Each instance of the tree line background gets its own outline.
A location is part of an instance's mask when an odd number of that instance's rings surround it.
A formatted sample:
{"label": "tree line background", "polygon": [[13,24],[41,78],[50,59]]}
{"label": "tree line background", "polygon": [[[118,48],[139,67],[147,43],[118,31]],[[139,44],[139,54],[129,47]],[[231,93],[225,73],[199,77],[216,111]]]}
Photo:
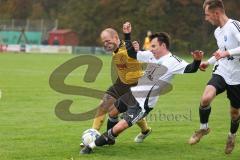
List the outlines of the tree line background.
{"label": "tree line background", "polygon": [[[80,45],[97,45],[97,46],[101,45],[99,35],[102,30],[107,27],[114,27],[120,34],[123,22],[128,21],[132,23],[133,30],[132,35],[132,39],[137,40],[142,44],[148,29],[153,32],[164,31],[169,33],[172,38],[172,50],[185,53],[191,50],[200,49],[210,53],[217,49],[216,43],[213,36],[214,27],[204,21],[204,16],[202,6],[204,0],[123,0],[119,1],[115,0],[0,0],[0,19],[46,19],[59,20],[59,28],[70,28],[78,33],[80,41]],[[238,20],[240,19],[240,0],[225,0],[224,2],[227,14],[231,18]]]}

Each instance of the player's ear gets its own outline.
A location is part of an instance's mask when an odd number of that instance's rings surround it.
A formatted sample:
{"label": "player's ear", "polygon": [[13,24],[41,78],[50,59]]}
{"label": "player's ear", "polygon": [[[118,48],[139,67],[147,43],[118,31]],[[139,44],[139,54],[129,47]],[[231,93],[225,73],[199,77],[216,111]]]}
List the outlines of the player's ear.
{"label": "player's ear", "polygon": [[166,44],[164,43],[160,44],[165,48],[167,48]]}
{"label": "player's ear", "polygon": [[217,9],[213,11],[213,12],[215,16],[219,16],[220,15],[220,11]]}

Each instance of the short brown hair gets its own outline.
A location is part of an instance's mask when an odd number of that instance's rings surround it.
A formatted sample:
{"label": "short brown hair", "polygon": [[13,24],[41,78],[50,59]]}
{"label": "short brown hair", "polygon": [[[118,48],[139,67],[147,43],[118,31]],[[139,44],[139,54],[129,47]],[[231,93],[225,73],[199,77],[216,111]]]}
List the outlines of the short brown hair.
{"label": "short brown hair", "polygon": [[155,38],[157,38],[159,43],[165,43],[166,44],[166,48],[169,49],[170,47],[170,37],[168,33],[164,32],[160,32],[156,33],[150,36],[150,41],[151,41]]}
{"label": "short brown hair", "polygon": [[217,9],[221,9],[223,12],[225,10],[224,7],[223,1],[221,0],[205,0],[204,5],[203,3],[203,7],[204,11],[207,5],[209,10]]}

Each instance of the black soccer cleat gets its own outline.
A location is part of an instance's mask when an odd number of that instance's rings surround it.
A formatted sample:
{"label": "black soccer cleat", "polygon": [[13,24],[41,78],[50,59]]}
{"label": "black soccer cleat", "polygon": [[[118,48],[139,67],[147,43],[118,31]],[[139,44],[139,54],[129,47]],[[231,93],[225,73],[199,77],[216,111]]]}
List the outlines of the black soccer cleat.
{"label": "black soccer cleat", "polygon": [[93,152],[91,148],[87,146],[85,146],[80,150],[80,154],[89,154]]}
{"label": "black soccer cleat", "polygon": [[[102,135],[108,145],[114,145],[115,143],[115,138],[112,136],[108,135],[108,133],[106,132]],[[100,141],[100,138],[99,139]]]}

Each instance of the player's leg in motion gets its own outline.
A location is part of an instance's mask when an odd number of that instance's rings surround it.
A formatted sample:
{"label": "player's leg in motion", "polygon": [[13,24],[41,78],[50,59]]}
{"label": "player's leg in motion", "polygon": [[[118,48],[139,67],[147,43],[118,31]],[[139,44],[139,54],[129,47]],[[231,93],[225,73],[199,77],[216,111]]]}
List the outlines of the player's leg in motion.
{"label": "player's leg in motion", "polygon": [[[119,134],[127,128],[128,128],[128,124],[125,120],[121,120],[115,125],[104,133],[98,138],[95,141],[95,142],[90,143],[89,146],[85,146],[80,152],[80,154],[87,154],[91,153],[92,149],[96,147],[97,146],[110,145],[116,144],[115,143],[115,139],[118,135]],[[117,108],[113,105],[113,106],[110,111],[109,114],[110,117],[114,117],[118,115],[120,113]]]}
{"label": "player's leg in motion", "polygon": [[226,154],[230,154],[233,150],[235,145],[236,133],[239,127],[240,118],[239,109],[237,109],[233,107],[232,106],[230,110],[231,118],[231,122],[230,131],[228,135],[226,144],[225,151]]}
{"label": "player's leg in motion", "polygon": [[94,119],[93,121],[92,128],[97,129],[95,130],[100,130],[100,129],[104,122],[106,114],[109,110],[110,106],[112,106],[116,100],[114,97],[106,93],[105,93],[102,100],[101,101]]}
{"label": "player's leg in motion", "polygon": [[108,131],[112,128],[119,122],[118,119],[118,114],[124,112],[125,112],[125,110],[121,111],[121,108],[116,108],[114,104],[110,106],[108,112],[108,116],[109,116],[107,124],[107,131]]}
{"label": "player's leg in motion", "polygon": [[[108,130],[104,133],[92,144],[90,144],[91,149],[92,148],[96,147],[94,145],[98,146],[102,146],[107,144],[111,145],[115,144],[115,139],[118,135],[119,134],[124,130],[127,128],[128,128],[128,124],[123,122],[126,120],[122,120],[120,121],[116,124],[114,124],[111,128],[108,123]],[[119,112],[120,113],[118,109],[113,105],[109,108],[111,109],[109,112],[109,117],[114,117],[118,116]]]}
{"label": "player's leg in motion", "polygon": [[[110,107],[109,108],[109,117],[107,125],[107,130],[108,130],[114,127],[118,122],[118,118],[117,113],[115,113],[116,106],[117,106],[118,106],[116,111],[118,111],[120,113],[126,112],[127,108],[125,105],[118,104],[118,105],[113,105]],[[151,133],[151,129],[152,128],[148,127],[147,122],[145,118],[142,119],[137,122],[138,127],[139,126],[141,130],[141,131],[137,137],[136,136],[135,141],[140,142],[142,142],[144,139],[145,138]]]}
{"label": "player's leg in motion", "polygon": [[[116,100],[114,97],[106,93],[105,93],[102,100],[101,101],[98,107],[98,108],[97,112],[93,121],[92,128],[93,128],[99,131],[104,122],[106,115],[106,114],[109,110],[112,105],[113,105]],[[111,126],[112,125],[116,124],[116,122],[112,122],[115,124],[111,124],[112,119],[110,117],[108,120],[108,126],[110,122]],[[80,147],[84,147],[84,144],[82,143],[81,142]],[[118,119],[117,117],[114,119]]]}
{"label": "player's leg in motion", "polygon": [[[145,113],[140,106],[139,106],[134,97],[130,97],[133,95],[129,94],[126,94],[126,95],[121,98],[123,99],[118,99],[111,108],[111,112],[110,110],[109,115],[111,117],[116,116],[120,113],[121,113],[125,112],[122,120],[119,121],[119,122],[106,132],[101,135],[100,137],[95,140],[96,141],[89,144],[89,145],[84,147],[80,152],[82,154],[86,154],[91,153],[92,149],[96,147],[96,146],[100,146],[107,145],[107,144],[111,145],[115,144],[115,138],[122,132],[129,127],[130,127],[140,119],[142,119],[145,115]],[[127,101],[124,100],[128,99],[127,100]]]}
{"label": "player's leg in motion", "polygon": [[140,143],[144,141],[145,137],[146,139],[148,135],[149,136],[152,131],[153,130],[149,127],[148,126],[147,122],[145,118],[142,119],[137,122],[137,125],[141,128],[141,132],[136,136],[134,140],[136,143]]}
{"label": "player's leg in motion", "polygon": [[208,122],[211,111],[211,107],[210,104],[215,97],[216,95],[216,89],[215,87],[211,85],[207,85],[201,99],[199,110],[200,122],[200,129],[195,132],[190,138],[188,143],[192,145],[198,143],[203,136],[208,134],[210,131],[209,127],[208,126]]}
{"label": "player's leg in motion", "polygon": [[236,134],[239,127],[240,117],[240,85],[235,85],[237,86],[228,86],[227,90],[227,94],[230,101],[231,105],[230,113],[231,119],[230,131],[228,135],[226,144],[225,151],[226,154],[230,154],[233,150],[235,145]]}
{"label": "player's leg in motion", "polygon": [[100,147],[106,145],[113,145],[115,144],[115,140],[118,135],[122,132],[129,127],[129,126],[126,120],[123,119],[121,120],[111,129],[104,133],[98,138],[93,142],[88,145],[90,146],[85,146],[80,152],[80,154],[87,154],[91,153],[93,148],[98,147]]}

